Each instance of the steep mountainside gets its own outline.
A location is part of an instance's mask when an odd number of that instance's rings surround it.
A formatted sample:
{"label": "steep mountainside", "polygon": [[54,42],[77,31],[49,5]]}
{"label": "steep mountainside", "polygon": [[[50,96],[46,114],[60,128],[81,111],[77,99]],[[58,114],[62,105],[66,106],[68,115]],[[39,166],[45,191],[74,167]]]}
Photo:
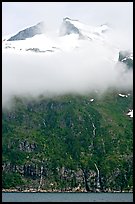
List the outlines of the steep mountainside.
{"label": "steep mountainside", "polygon": [[62,190],[62,191],[79,189],[85,191],[92,191],[125,190],[131,190],[133,186],[133,163],[132,159],[133,147],[133,127],[132,115],[127,115],[132,109],[133,95],[131,91],[126,92],[108,91],[105,95],[100,97],[95,93],[85,96],[76,96],[70,95],[55,97],[48,99],[42,96],[37,100],[33,100],[29,101],[24,98],[14,98],[14,107],[10,110],[3,110],[2,115],[2,138],[3,148],[2,153],[3,159],[2,161],[3,167],[2,188],[8,188],[29,189]]}
{"label": "steep mountainside", "polygon": [[[15,35],[3,39],[2,43],[3,59],[3,96],[9,98],[14,95],[13,102],[13,107],[5,109],[5,105],[2,110],[2,186],[3,189],[15,188],[19,190],[36,189],[36,190],[75,191],[120,191],[133,189],[133,99],[132,82],[133,60],[133,52],[122,49],[106,35],[111,30],[107,24],[96,26],[89,26],[68,17],[64,18],[60,29],[57,35],[47,33],[43,22],[31,27],[22,30]],[[55,97],[45,97],[42,93],[50,94],[54,93]],[[26,94],[38,97],[37,98],[23,97]],[[70,93],[81,93],[80,95]],[[100,93],[105,90],[104,94]]]}

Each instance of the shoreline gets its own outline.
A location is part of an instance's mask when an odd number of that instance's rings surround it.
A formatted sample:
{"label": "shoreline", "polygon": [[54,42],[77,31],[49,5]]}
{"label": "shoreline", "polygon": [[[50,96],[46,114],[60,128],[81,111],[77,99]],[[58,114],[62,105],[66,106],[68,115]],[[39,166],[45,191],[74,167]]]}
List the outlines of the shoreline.
{"label": "shoreline", "polygon": [[109,191],[105,190],[107,191],[100,191],[98,190],[93,192],[91,191],[87,191],[82,189],[78,190],[45,190],[29,189],[25,190],[11,189],[2,189],[2,193],[10,193],[8,192],[17,193],[21,193],[25,192],[24,193],[28,192],[33,193],[31,192],[40,193],[133,193],[133,192],[132,190],[122,191],[123,192],[119,191],[114,191],[116,190],[112,191],[108,190]]}

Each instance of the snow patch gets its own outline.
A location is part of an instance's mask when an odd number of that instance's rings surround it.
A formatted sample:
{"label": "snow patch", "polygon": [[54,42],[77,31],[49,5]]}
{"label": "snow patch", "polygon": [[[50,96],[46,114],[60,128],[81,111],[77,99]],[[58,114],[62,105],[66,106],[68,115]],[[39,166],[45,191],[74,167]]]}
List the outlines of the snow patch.
{"label": "snow patch", "polygon": [[118,94],[119,96],[124,97],[128,97],[128,95],[120,94]]}
{"label": "snow patch", "polygon": [[133,117],[133,110],[128,109],[130,110],[129,111],[127,114],[128,116]]}

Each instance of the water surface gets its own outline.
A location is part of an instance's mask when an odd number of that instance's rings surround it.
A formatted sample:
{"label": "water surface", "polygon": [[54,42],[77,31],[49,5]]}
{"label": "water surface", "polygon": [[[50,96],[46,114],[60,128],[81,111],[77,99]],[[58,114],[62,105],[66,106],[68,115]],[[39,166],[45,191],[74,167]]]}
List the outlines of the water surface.
{"label": "water surface", "polygon": [[7,192],[8,193],[3,192],[2,195],[2,202],[133,202],[133,193],[77,193],[79,192],[75,193],[62,193],[64,192],[58,193],[53,193],[55,192],[47,193],[39,193],[23,192],[25,193],[17,192],[19,193]]}

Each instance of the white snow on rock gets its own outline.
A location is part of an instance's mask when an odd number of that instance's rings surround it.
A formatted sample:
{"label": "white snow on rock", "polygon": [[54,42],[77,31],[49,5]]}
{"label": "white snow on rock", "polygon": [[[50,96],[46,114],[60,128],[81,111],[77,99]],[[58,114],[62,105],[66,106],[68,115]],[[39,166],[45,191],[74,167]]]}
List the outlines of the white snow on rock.
{"label": "white snow on rock", "polygon": [[129,111],[127,114],[128,116],[133,117],[133,110],[128,109],[130,110]]}
{"label": "white snow on rock", "polygon": [[79,29],[84,36],[87,36],[91,38],[89,39],[94,39],[101,38],[101,35],[103,38],[102,34],[106,31],[110,29],[109,28],[106,24],[104,24],[100,26],[95,26],[97,27],[93,26],[90,26],[80,22],[77,20],[72,20],[68,18],[66,18],[66,22],[67,21],[74,25],[75,27]]}
{"label": "white snow on rock", "polygon": [[[48,31],[42,34],[37,34],[34,36],[30,38],[26,38],[25,40],[20,40],[8,41],[8,39],[14,35],[10,35],[2,37],[2,52],[5,53],[25,54],[29,55],[30,54],[42,55],[46,56],[51,55],[60,54],[64,52],[69,53],[74,50],[76,53],[80,53],[84,51],[85,49],[88,54],[91,49],[94,52],[106,62],[115,63],[118,61],[119,49],[114,43],[112,43],[108,37],[108,32],[111,32],[111,28],[106,24],[105,24],[98,26],[90,26],[80,22],[77,20],[73,20],[69,18],[65,18],[65,21],[73,25],[77,29],[80,31],[80,38],[78,33],[72,33],[67,35],[61,36],[60,36],[58,32],[54,31],[53,33]],[[100,52],[103,48],[105,50],[104,51],[101,56]],[[132,58],[134,54],[131,54],[130,58]],[[83,37],[81,37],[82,34]]]}
{"label": "white snow on rock", "polygon": [[118,94],[119,96],[124,97],[128,97],[128,95],[120,94]]}
{"label": "white snow on rock", "polygon": [[133,53],[130,53],[130,54],[121,60],[123,62],[128,59],[134,60],[133,59]]}
{"label": "white snow on rock", "polygon": [[[30,38],[26,38],[25,40],[21,40],[7,41],[13,35],[9,35],[2,38],[2,47],[4,52],[10,51],[12,50],[13,52],[18,51],[22,53],[22,51],[27,51],[27,49],[38,49],[42,52],[48,50],[53,50],[54,52],[63,51],[70,51],[74,49],[78,48],[82,49],[84,44],[87,44],[90,43],[89,46],[92,46],[91,41],[97,44],[92,45],[95,46],[108,46],[108,45],[107,41],[105,44],[105,36],[104,31],[108,30],[110,28],[106,25],[96,26],[92,26],[86,25],[76,20],[72,20],[69,18],[65,18],[65,21],[67,21],[76,27],[86,39],[82,40],[82,41],[78,39],[78,35],[74,33],[73,33],[69,35],[61,36],[55,35],[51,35],[47,32],[43,34],[37,34],[34,36]],[[115,51],[116,50],[111,51],[114,53]],[[113,59],[112,55],[110,58]],[[109,49],[112,50],[112,49],[113,48]],[[58,49],[53,49],[56,48]]]}

